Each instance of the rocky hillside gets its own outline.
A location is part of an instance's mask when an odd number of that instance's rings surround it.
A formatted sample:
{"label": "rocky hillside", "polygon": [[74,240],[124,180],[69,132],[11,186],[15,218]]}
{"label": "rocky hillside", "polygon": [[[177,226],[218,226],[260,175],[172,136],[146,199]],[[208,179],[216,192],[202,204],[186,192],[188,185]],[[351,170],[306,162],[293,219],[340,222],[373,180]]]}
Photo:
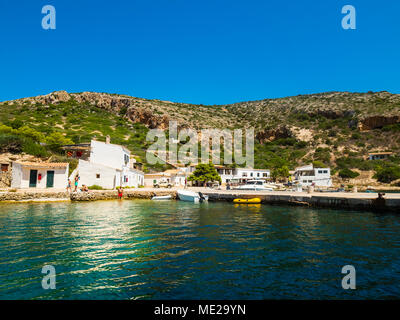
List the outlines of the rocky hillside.
{"label": "rocky hillside", "polygon": [[45,134],[58,131],[75,142],[85,142],[95,135],[102,140],[109,134],[114,142],[126,145],[143,158],[146,147],[145,134],[149,128],[167,128],[170,120],[177,120],[180,127],[200,128],[239,128],[254,127],[256,134],[256,167],[277,167],[285,165],[291,168],[298,164],[316,161],[340,170],[345,168],[372,170],[371,166],[366,164],[364,159],[370,151],[391,151],[398,155],[400,148],[400,95],[383,92],[353,93],[345,92],[333,92],[237,103],[228,105],[196,105],[138,98],[122,95],[90,92],[74,93],[59,91],[45,95],[0,103],[0,121],[7,126],[19,121]]}
{"label": "rocky hillside", "polygon": [[252,126],[259,130],[263,130],[267,127],[283,124],[289,126],[297,124],[296,117],[300,122],[307,116],[312,118],[319,117],[330,119],[344,118],[350,120],[349,127],[356,126],[363,131],[382,127],[400,122],[400,95],[387,92],[365,93],[334,92],[306,95],[276,99],[269,99],[237,103],[229,105],[215,105],[211,106],[176,103],[168,101],[150,100],[122,95],[90,92],[76,93],[68,93],[63,90],[45,95],[4,102],[5,105],[55,105],[65,102],[74,101],[79,104],[94,106],[118,115],[124,115],[127,119],[144,124],[150,128],[166,128],[170,119],[176,120],[183,126],[197,129],[219,127],[227,128]]}

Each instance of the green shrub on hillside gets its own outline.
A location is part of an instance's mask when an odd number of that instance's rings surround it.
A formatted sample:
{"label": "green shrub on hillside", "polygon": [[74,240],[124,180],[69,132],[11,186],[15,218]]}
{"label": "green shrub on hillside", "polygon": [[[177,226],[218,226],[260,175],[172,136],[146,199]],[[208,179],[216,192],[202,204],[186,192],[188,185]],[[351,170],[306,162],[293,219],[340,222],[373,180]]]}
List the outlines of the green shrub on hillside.
{"label": "green shrub on hillside", "polygon": [[395,180],[400,179],[400,167],[396,166],[385,166],[387,167],[382,167],[377,169],[376,174],[373,176],[379,181],[385,183],[389,183]]}
{"label": "green shrub on hillside", "polygon": [[349,169],[353,169],[355,168],[360,170],[365,171],[373,170],[377,164],[377,163],[372,161],[361,159],[363,158],[347,157],[336,158],[337,169],[345,169],[345,168]]}
{"label": "green shrub on hillside", "polygon": [[23,138],[23,143],[22,152],[33,155],[37,157],[45,157],[49,156],[49,154],[45,147],[37,143],[31,139],[27,138],[25,138],[24,140]]}
{"label": "green shrub on hillside", "polygon": [[344,179],[350,179],[355,178],[360,175],[358,174],[360,173],[351,170],[347,168],[343,169],[341,169],[338,174],[339,174],[340,177]]}
{"label": "green shrub on hillside", "polygon": [[1,153],[5,153],[10,152],[8,153],[16,154],[22,152],[22,149],[23,141],[21,137],[14,135],[5,133],[1,133],[0,136],[0,151]]}
{"label": "green shrub on hillside", "polygon": [[14,134],[0,133],[0,153],[6,153],[8,152],[14,154],[22,153],[22,152],[33,155],[37,157],[44,157],[49,156],[45,148],[30,138]]}
{"label": "green shrub on hillside", "polygon": [[45,138],[44,134],[30,127],[26,126],[21,126],[17,131],[17,133],[26,137],[28,137],[35,141],[39,142],[43,142],[45,139]]}
{"label": "green shrub on hillside", "polygon": [[328,166],[322,162],[320,161],[313,161],[312,163],[314,168],[327,168]]}
{"label": "green shrub on hillside", "polygon": [[63,145],[73,144],[73,142],[72,140],[65,137],[62,133],[58,132],[53,132],[53,133],[46,137],[45,140],[46,144],[49,148],[51,150],[55,152],[59,152],[61,151],[60,147]]}

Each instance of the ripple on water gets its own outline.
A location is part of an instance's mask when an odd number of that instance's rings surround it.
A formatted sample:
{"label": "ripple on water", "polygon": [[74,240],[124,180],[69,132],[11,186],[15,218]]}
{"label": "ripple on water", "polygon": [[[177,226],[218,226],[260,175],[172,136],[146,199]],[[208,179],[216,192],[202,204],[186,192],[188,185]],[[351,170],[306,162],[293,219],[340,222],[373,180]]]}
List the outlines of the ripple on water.
{"label": "ripple on water", "polygon": [[[145,201],[106,201],[102,202],[0,205],[0,298],[5,299],[250,299],[333,299],[391,299],[400,297],[400,290],[396,284],[400,279],[400,218],[395,215],[377,215],[373,213],[265,206],[236,206],[226,203],[193,204],[174,201],[159,202]],[[341,288],[341,267],[347,264],[355,265],[357,272],[357,290],[345,291]],[[57,273],[57,290],[41,290],[41,268],[46,264],[55,265]]]}

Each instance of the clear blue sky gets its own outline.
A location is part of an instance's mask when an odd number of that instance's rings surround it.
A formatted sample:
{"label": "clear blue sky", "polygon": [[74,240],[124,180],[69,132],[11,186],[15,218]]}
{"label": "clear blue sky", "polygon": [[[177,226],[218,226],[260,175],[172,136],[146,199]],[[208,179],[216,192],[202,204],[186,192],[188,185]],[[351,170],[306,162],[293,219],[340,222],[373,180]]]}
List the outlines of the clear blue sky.
{"label": "clear blue sky", "polygon": [[[284,1],[254,0],[126,0],[98,1],[78,0],[0,0],[0,64],[1,76],[0,101],[42,94],[64,89],[70,92],[93,91],[127,94],[140,97],[192,103],[217,104],[329,91],[388,91],[400,94],[400,0],[288,0]],[[357,30],[343,30],[341,26],[341,8],[348,3],[356,7],[357,13]],[[55,5],[57,30],[43,30],[41,7],[47,4]]]}

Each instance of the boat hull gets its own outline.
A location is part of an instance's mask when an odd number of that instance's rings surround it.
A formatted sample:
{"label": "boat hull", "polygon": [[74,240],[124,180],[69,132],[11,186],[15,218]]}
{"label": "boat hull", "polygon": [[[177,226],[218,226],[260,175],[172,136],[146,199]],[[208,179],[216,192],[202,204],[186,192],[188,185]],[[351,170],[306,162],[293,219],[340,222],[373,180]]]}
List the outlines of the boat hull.
{"label": "boat hull", "polygon": [[169,200],[173,197],[171,195],[168,195],[164,196],[156,196],[152,197],[151,201],[152,200],[157,201],[165,200]]}
{"label": "boat hull", "polygon": [[[178,189],[177,195],[178,193],[178,198],[183,201],[198,203],[201,201],[201,198],[199,194],[195,192],[189,191],[179,191]],[[208,201],[208,196],[203,196],[205,201]]]}

